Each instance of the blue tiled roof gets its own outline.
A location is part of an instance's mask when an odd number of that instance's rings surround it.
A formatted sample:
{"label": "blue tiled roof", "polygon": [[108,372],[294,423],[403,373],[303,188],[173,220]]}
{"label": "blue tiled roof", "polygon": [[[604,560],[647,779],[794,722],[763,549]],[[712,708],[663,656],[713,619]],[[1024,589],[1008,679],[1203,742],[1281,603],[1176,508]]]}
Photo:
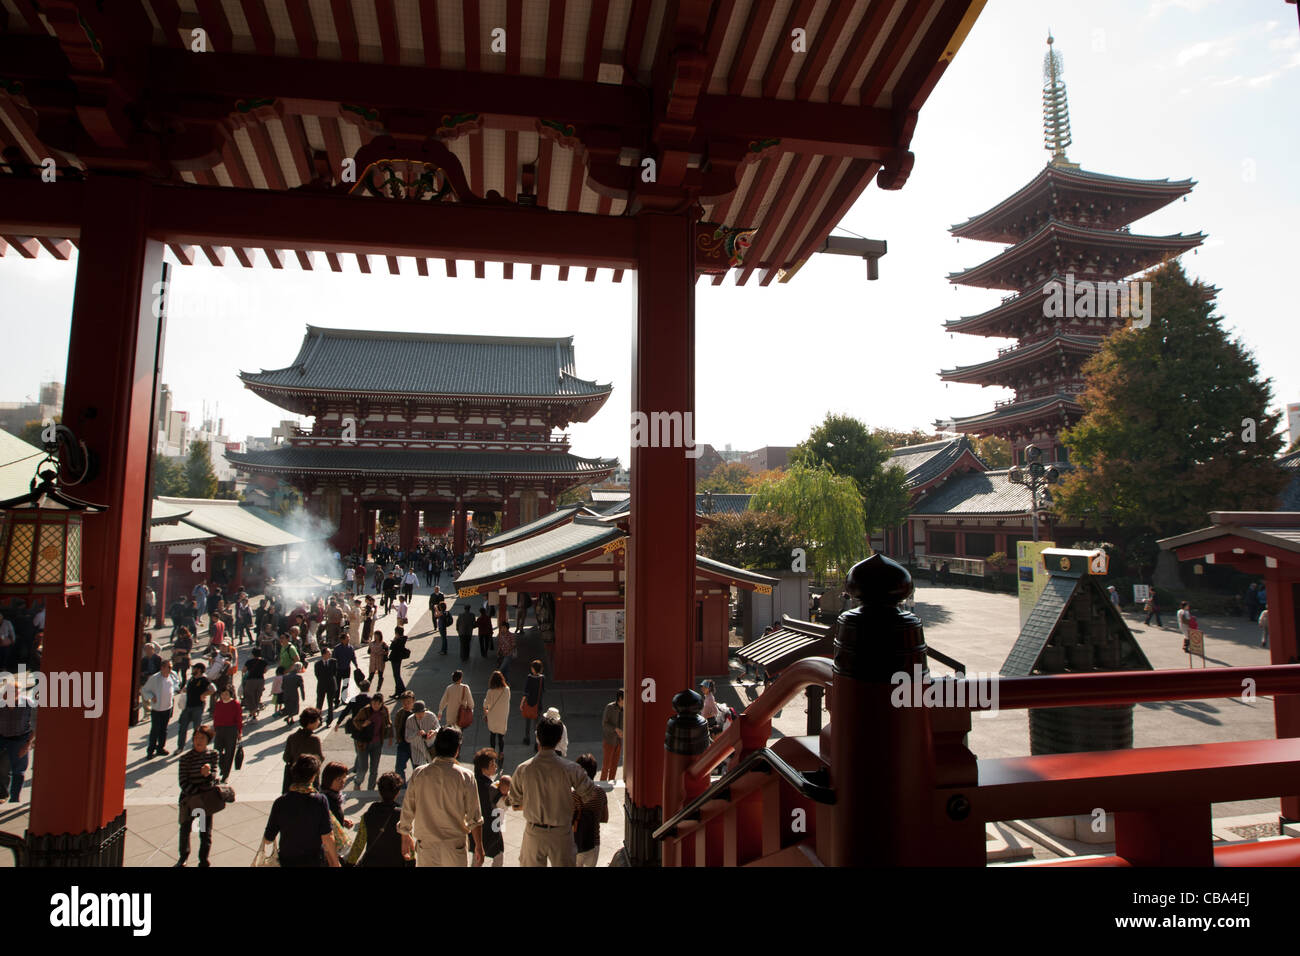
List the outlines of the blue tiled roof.
{"label": "blue tiled roof", "polygon": [[409,395],[475,395],[537,397],[571,397],[598,396],[609,392],[611,388],[575,376],[573,338],[514,337],[308,328],[295,362],[285,368],[241,373],[241,379],[250,386],[342,392],[378,392]]}
{"label": "blue tiled roof", "polygon": [[568,453],[541,452],[535,453],[483,453],[456,451],[426,451],[348,447],[336,448],[305,447],[285,445],[269,450],[240,453],[227,452],[225,457],[232,465],[257,470],[285,470],[353,473],[378,472],[398,474],[494,474],[515,473],[564,475],[598,473],[612,469],[615,461],[581,458]]}

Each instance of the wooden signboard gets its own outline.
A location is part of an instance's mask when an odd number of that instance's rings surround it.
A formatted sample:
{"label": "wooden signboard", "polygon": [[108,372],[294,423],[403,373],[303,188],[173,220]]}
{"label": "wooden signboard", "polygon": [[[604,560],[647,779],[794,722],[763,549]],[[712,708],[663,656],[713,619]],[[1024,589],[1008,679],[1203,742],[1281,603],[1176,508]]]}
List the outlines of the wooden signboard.
{"label": "wooden signboard", "polygon": [[1187,645],[1187,650],[1189,658],[1189,667],[1193,665],[1193,657],[1200,656],[1202,663],[1202,668],[1206,666],[1204,643],[1204,635],[1202,631],[1198,629],[1190,629],[1188,634]]}

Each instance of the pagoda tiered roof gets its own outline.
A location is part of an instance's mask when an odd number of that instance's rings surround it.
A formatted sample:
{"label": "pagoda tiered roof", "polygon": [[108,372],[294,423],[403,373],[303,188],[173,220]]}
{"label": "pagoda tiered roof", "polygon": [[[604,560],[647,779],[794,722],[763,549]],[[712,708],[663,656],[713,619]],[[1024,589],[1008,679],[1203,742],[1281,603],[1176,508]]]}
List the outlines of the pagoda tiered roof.
{"label": "pagoda tiered roof", "polygon": [[347,476],[378,474],[407,476],[576,477],[597,481],[613,472],[617,460],[583,458],[567,452],[485,453],[459,451],[434,451],[345,447],[311,447],[283,445],[273,449],[240,453],[226,452],[226,458],[235,467],[259,473]]}
{"label": "pagoda tiered roof", "polygon": [[1103,228],[1118,229],[1146,216],[1192,190],[1195,180],[1154,180],[1134,179],[1093,172],[1050,162],[1035,178],[1009,197],[990,209],[950,228],[956,237],[1008,243],[1015,243],[1036,231],[1049,218],[1089,224]]}
{"label": "pagoda tiered roof", "polygon": [[1021,292],[1009,294],[996,306],[983,312],[946,321],[943,326],[946,331],[1000,338],[1019,337],[1014,329],[1025,320],[1037,321],[1043,315],[1043,288],[1050,282],[1055,281],[1065,285],[1066,277],[1058,273],[1057,273]]}
{"label": "pagoda tiered roof", "polygon": [[285,368],[239,373],[248,389],[283,407],[299,410],[302,398],[381,397],[385,400],[452,398],[460,401],[482,399],[574,404],[582,407],[583,421],[595,413],[613,389],[575,375],[573,338],[519,337],[333,329],[309,326],[295,361]]}
{"label": "pagoda tiered roof", "polygon": [[[981,264],[947,276],[955,284],[1020,291],[1040,282],[1045,275],[1053,273],[1073,273],[1082,279],[1119,279],[1143,270],[1198,246],[1205,240],[1204,234],[1153,236],[1081,226],[1052,220],[1030,236]],[[1064,253],[1066,249],[1073,249],[1077,255],[1068,258]]]}
{"label": "pagoda tiered roof", "polygon": [[955,418],[943,425],[955,430],[977,434],[995,434],[1006,427],[1047,420],[1060,420],[1067,417],[1076,417],[1082,414],[1082,408],[1074,396],[1062,392],[1057,394],[1025,401],[1012,401],[996,406],[993,410],[975,415]]}
{"label": "pagoda tiered roof", "polygon": [[1066,354],[1089,356],[1100,349],[1101,339],[1094,335],[1077,335],[1059,331],[1046,338],[1008,348],[991,360],[939,372],[941,379],[945,381],[994,385],[1007,385],[1002,374]]}

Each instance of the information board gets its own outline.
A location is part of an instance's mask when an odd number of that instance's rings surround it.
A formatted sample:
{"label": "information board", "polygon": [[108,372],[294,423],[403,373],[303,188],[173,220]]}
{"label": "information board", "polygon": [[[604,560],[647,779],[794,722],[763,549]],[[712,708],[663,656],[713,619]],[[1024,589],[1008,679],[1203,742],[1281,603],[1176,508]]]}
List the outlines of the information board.
{"label": "information board", "polygon": [[1019,541],[1017,545],[1017,559],[1020,623],[1022,629],[1046,584],[1047,575],[1042,555],[1043,550],[1054,547],[1054,541]]}
{"label": "information board", "polygon": [[621,608],[587,608],[586,613],[585,644],[601,644],[624,643],[625,610]]}

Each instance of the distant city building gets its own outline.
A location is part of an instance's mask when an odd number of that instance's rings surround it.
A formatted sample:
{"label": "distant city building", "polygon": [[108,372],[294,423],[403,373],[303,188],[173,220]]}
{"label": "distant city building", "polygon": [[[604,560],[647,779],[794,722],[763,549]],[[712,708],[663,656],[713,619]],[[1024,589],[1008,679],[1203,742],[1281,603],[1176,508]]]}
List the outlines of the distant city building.
{"label": "distant city building", "polygon": [[1294,403],[1286,405],[1288,432],[1288,444],[1292,444],[1300,440],[1300,403]]}
{"label": "distant city building", "polygon": [[765,446],[757,450],[738,453],[737,461],[756,474],[768,470],[788,467],[789,461],[789,453],[793,450],[793,446]]}
{"label": "distant city building", "polygon": [[40,385],[38,402],[0,402],[0,428],[15,435],[21,433],[28,423],[34,421],[51,421],[62,416],[64,384],[57,382],[45,382]]}

